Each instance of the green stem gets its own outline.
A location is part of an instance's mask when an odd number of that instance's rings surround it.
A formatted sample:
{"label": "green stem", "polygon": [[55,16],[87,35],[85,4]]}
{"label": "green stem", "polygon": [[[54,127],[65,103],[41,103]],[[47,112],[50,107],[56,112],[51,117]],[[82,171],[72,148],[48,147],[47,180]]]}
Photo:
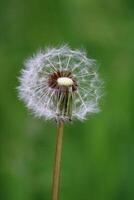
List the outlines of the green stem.
{"label": "green stem", "polygon": [[56,147],[55,156],[55,161],[54,166],[53,177],[52,192],[52,200],[58,200],[59,191],[60,179],[60,168],[61,158],[62,148],[63,136],[64,124],[65,123],[61,122],[58,124],[57,135]]}

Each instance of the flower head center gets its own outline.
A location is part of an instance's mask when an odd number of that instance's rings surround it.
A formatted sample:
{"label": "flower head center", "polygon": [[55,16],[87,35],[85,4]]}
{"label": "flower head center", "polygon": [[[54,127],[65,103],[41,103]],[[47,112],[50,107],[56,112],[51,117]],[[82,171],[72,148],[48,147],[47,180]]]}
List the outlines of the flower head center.
{"label": "flower head center", "polygon": [[59,77],[57,80],[58,85],[60,86],[64,86],[68,87],[73,85],[73,80],[71,78],[67,77]]}
{"label": "flower head center", "polygon": [[51,73],[48,77],[48,86],[56,90],[58,90],[64,92],[68,91],[69,87],[73,88],[72,89],[72,92],[75,92],[76,91],[78,86],[77,83],[76,79],[75,78],[71,72],[69,71],[56,71],[58,72]]}

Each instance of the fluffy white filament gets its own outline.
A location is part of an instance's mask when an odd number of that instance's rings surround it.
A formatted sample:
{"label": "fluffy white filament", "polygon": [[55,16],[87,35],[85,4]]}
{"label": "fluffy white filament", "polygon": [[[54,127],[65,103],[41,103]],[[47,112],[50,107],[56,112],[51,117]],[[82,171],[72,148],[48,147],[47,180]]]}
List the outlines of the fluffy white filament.
{"label": "fluffy white filament", "polygon": [[[49,48],[45,50],[39,52],[31,58],[25,62],[25,67],[22,71],[20,79],[20,85],[18,88],[20,98],[25,102],[28,108],[34,112],[36,116],[43,117],[46,119],[52,119],[59,120],[68,121],[68,117],[61,114],[59,117],[57,108],[54,103],[55,97],[57,90],[54,89],[48,86],[48,76],[53,73],[57,71],[70,71],[76,79],[78,87],[76,91],[72,92],[72,119],[84,120],[88,114],[94,113],[99,111],[98,106],[98,101],[101,95],[100,91],[102,84],[99,78],[98,73],[96,69],[95,61],[87,57],[85,52],[78,50],[72,50],[67,46],[62,46],[59,48]],[[72,86],[72,79],[63,77],[57,80],[59,85],[68,86]]]}

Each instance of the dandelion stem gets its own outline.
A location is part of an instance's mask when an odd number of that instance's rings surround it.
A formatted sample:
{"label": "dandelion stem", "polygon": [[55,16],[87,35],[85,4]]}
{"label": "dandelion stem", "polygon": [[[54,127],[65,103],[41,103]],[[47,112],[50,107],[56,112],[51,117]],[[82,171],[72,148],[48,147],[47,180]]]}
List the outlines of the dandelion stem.
{"label": "dandelion stem", "polygon": [[59,185],[60,181],[60,168],[61,158],[62,148],[63,134],[64,124],[65,123],[61,122],[58,124],[57,135],[56,147],[55,154],[55,161],[54,166],[53,177],[52,192],[52,200],[58,200],[59,187],[60,183]]}

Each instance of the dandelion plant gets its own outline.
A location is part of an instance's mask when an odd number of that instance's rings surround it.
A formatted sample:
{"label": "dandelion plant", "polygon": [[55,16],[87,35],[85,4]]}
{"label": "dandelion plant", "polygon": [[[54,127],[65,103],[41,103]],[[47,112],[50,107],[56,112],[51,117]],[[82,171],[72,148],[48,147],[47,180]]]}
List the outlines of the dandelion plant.
{"label": "dandelion plant", "polygon": [[57,130],[57,138],[55,156],[55,161],[53,174],[52,195],[52,200],[58,200],[60,169],[61,156],[62,148],[62,144],[64,124],[75,120],[79,120],[83,121],[87,116],[91,114],[99,111],[98,105],[98,101],[100,98],[100,92],[102,83],[99,77],[98,72],[96,66],[95,60],[88,58],[85,52],[80,50],[73,50],[66,46],[62,46],[58,48],[48,48],[39,52],[25,62],[25,67],[22,71],[20,78],[20,85],[18,89],[20,98],[24,101],[27,107],[38,117],[42,117],[46,120],[52,120],[56,122],[58,127]]}

